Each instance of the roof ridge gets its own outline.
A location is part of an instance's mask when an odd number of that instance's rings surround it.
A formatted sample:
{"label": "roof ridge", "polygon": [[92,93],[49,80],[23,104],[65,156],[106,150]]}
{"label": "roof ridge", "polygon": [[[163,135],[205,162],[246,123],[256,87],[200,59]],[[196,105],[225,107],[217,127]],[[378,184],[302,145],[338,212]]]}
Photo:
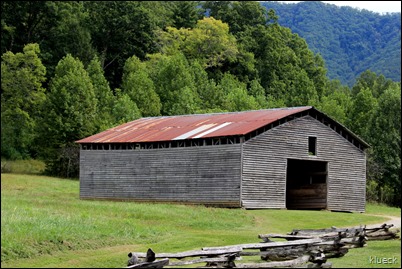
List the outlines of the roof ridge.
{"label": "roof ridge", "polygon": [[242,111],[234,112],[227,112],[204,114],[196,114],[154,117],[142,118],[122,124],[78,141],[80,143],[136,142],[151,142],[184,139],[190,139],[223,136],[244,135],[282,118],[304,111],[312,109],[311,105],[301,107],[289,107]]}
{"label": "roof ridge", "polygon": [[250,110],[238,111],[222,112],[202,113],[189,114],[169,115],[160,116],[146,117],[142,117],[138,119],[147,119],[164,118],[183,117],[202,116],[222,115],[233,114],[237,114],[251,112],[273,111],[278,110],[287,110],[304,108],[309,109],[314,107],[312,106],[299,106],[295,107],[286,107],[276,108],[262,109]]}

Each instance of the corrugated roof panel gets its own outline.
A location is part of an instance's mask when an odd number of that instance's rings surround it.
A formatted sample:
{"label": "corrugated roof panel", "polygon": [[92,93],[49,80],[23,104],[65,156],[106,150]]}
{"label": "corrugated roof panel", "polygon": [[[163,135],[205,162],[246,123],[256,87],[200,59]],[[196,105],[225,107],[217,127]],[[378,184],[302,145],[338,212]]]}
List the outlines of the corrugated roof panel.
{"label": "corrugated roof panel", "polygon": [[77,143],[114,143],[137,142],[150,142],[165,141],[206,137],[213,137],[239,135],[244,135],[277,120],[299,112],[311,109],[311,106],[302,107],[273,109],[224,113],[174,116],[153,117],[143,118],[123,124],[86,138],[77,141]]}
{"label": "corrugated roof panel", "polygon": [[232,124],[232,122],[226,122],[224,123],[223,123],[215,127],[204,132],[193,137],[191,138],[198,138],[203,137],[218,130],[223,128],[230,124]]}
{"label": "corrugated roof panel", "polygon": [[201,126],[177,137],[173,138],[173,140],[179,140],[189,138],[189,137],[201,132],[207,129],[209,129],[214,126],[216,125],[214,124],[204,124],[206,125],[201,125]]}
{"label": "corrugated roof panel", "polygon": [[263,124],[260,122],[247,122],[249,123],[243,122],[235,122],[223,129],[215,131],[215,132],[205,135],[204,138],[216,137],[225,136],[238,135],[242,135],[246,134],[266,125],[267,124]]}

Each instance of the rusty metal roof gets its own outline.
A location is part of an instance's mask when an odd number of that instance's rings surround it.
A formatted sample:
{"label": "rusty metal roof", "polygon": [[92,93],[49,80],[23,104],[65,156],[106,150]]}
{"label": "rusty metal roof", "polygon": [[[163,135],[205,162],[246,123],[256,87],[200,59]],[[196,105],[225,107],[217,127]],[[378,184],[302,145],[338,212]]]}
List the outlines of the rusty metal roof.
{"label": "rusty metal roof", "polygon": [[300,112],[311,109],[311,106],[298,107],[249,111],[206,114],[202,114],[154,117],[142,118],[120,125],[102,132],[80,140],[76,143],[111,143],[152,142],[178,140],[217,137],[227,136],[244,135],[273,122],[294,114]]}

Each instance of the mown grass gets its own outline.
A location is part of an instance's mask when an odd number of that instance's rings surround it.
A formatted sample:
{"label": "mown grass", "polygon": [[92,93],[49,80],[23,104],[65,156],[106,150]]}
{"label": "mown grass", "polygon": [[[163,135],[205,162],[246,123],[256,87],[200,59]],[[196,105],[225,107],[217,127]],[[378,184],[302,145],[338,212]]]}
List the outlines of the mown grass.
{"label": "mown grass", "polygon": [[[328,260],[333,264],[332,268],[401,268],[401,241],[399,238],[398,240],[376,241],[368,241],[366,247],[360,248],[350,249],[348,253],[344,257],[336,259],[332,259]],[[384,257],[387,263],[383,263]],[[378,263],[379,260],[382,263]]]}
{"label": "mown grass", "polygon": [[[257,235],[263,233],[285,233],[297,228],[324,228],[332,226],[343,227],[374,223],[385,222],[387,218],[379,216],[371,216],[367,214],[320,211],[272,210],[250,210],[213,208],[185,205],[79,200],[79,181],[40,176],[12,174],[1,174],[1,267],[30,268],[46,267],[59,268],[73,267],[86,268],[125,267],[129,251],[144,252],[150,247],[156,252],[174,252],[198,249],[202,247],[259,242]],[[364,251],[361,255],[394,255],[394,251],[400,252],[400,240],[383,242],[370,242],[369,246],[363,249],[354,249],[341,259],[330,259],[334,266],[349,267],[369,267],[366,259],[359,262],[358,259],[344,260],[357,251]],[[367,213],[380,215],[382,211],[390,215],[400,215],[400,210],[379,205],[368,205]],[[337,263],[343,260],[347,263]]]}

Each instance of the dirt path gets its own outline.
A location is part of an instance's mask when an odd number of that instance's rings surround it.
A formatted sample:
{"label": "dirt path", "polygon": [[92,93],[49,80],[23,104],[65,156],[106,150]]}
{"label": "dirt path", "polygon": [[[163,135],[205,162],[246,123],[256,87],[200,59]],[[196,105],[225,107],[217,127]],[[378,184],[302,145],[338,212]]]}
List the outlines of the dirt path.
{"label": "dirt path", "polygon": [[380,226],[385,223],[389,225],[392,224],[394,225],[393,228],[401,228],[401,217],[393,216],[378,215],[374,215],[370,214],[372,216],[386,217],[390,219],[388,220],[387,220],[382,223],[377,224],[373,224],[367,225],[367,228],[377,227]]}
{"label": "dirt path", "polygon": [[[367,215],[381,217],[387,218],[389,219],[382,222],[375,224],[368,224],[367,223],[366,228],[373,228],[378,227],[384,224],[384,223],[389,225],[392,224],[394,225],[393,228],[401,228],[401,217],[395,216],[384,215],[366,214]],[[360,226],[356,226],[354,227],[358,227]]]}

